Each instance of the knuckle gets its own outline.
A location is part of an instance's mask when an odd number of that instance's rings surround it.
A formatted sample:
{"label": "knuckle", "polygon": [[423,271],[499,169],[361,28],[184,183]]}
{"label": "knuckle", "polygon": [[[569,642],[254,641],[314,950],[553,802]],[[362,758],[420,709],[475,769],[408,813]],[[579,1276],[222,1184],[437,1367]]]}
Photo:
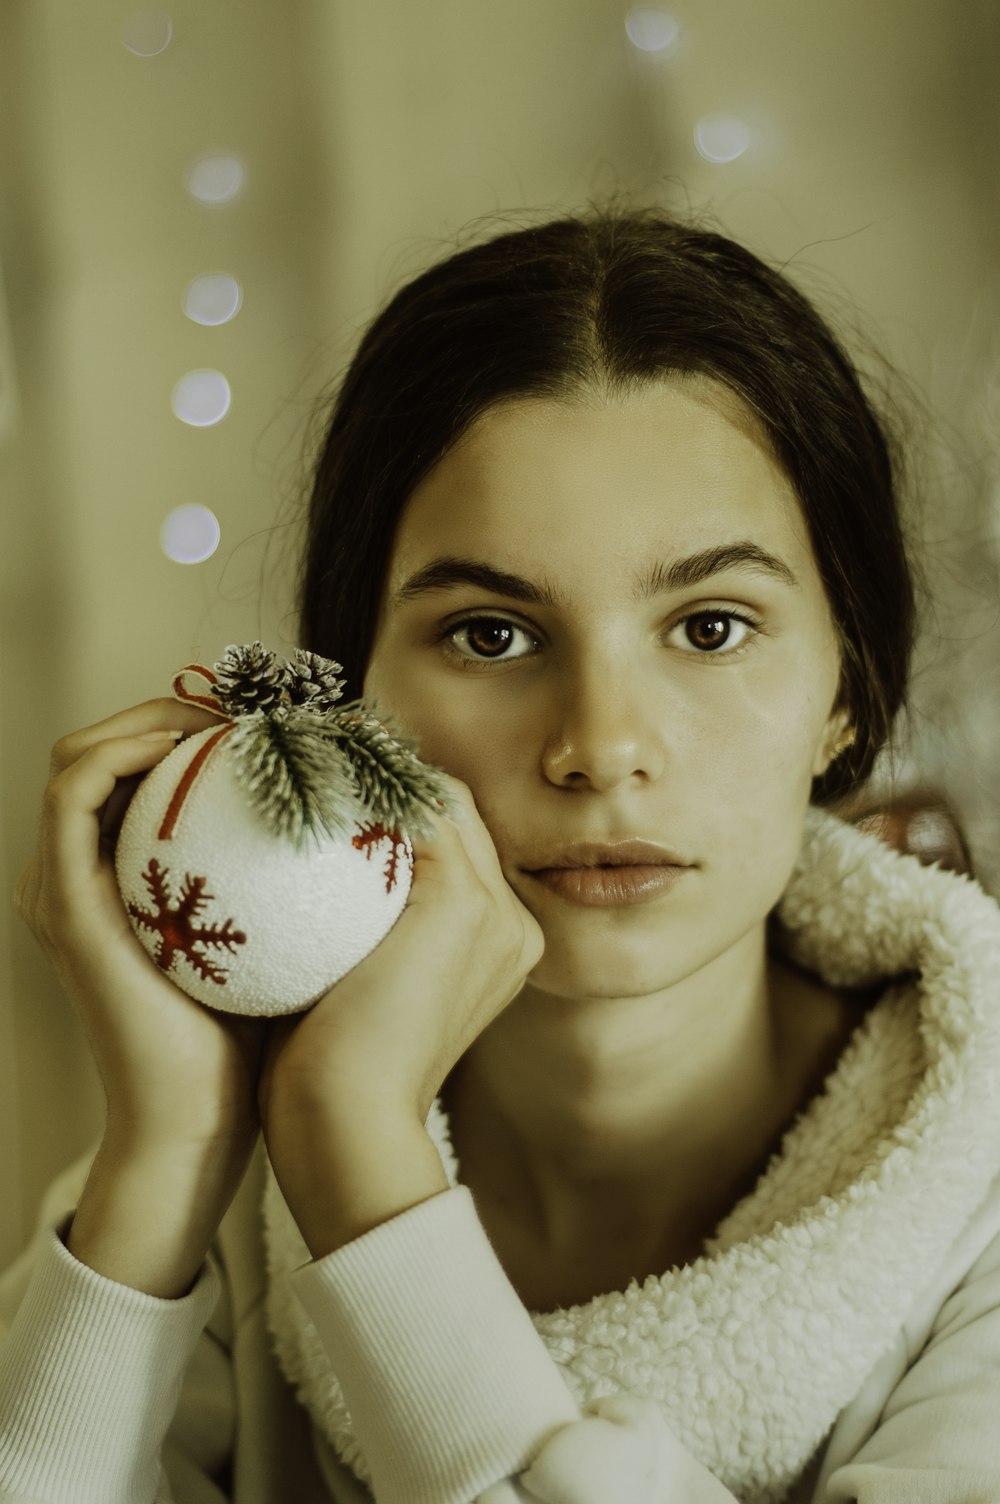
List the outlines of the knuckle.
{"label": "knuckle", "polygon": [[479,928],[487,927],[493,920],[494,904],[489,889],[474,872],[464,876],[460,881],[456,880],[456,890],[460,895],[467,919]]}
{"label": "knuckle", "polygon": [[51,923],[47,907],[41,900],[38,883],[31,866],[22,873],[15,890],[15,904],[18,915],[45,950],[51,949],[55,939],[55,930]]}
{"label": "knuckle", "polygon": [[468,784],[450,774],[444,774],[446,792],[454,805],[467,811],[475,811],[476,807],[474,797]]}
{"label": "knuckle", "polygon": [[62,774],[53,775],[42,794],[42,806],[43,818],[50,819],[59,812],[62,804],[64,788],[60,781]]}
{"label": "knuckle", "polygon": [[66,806],[71,792],[71,781],[69,776],[70,768],[65,768],[51,776],[42,796],[43,811],[52,816],[58,816]]}
{"label": "knuckle", "polygon": [[544,935],[540,927],[536,922],[526,926],[526,935],[524,945],[524,953],[527,961],[528,969],[533,969],[543,957],[545,949]]}
{"label": "knuckle", "polygon": [[59,796],[64,795],[68,787],[72,787],[72,773],[82,764],[90,765],[100,757],[103,743],[90,740],[84,733],[72,733],[59,741],[53,751],[48,789],[57,789]]}
{"label": "knuckle", "polygon": [[80,733],[75,732],[66,734],[56,740],[51,749],[50,756],[50,775],[54,776],[71,764],[79,756]]}
{"label": "knuckle", "polygon": [[455,776],[442,769],[438,769],[442,777],[450,789],[460,795],[465,795],[471,798],[471,791],[467,783]]}
{"label": "knuckle", "polygon": [[56,947],[58,931],[56,926],[52,923],[50,915],[45,907],[37,904],[25,919],[30,930],[44,950],[51,951]]}
{"label": "knuckle", "polygon": [[512,928],[516,957],[519,967],[529,972],[537,964],[544,952],[544,938],[541,928],[532,914],[521,906],[517,906],[512,913]]}
{"label": "knuckle", "polygon": [[29,924],[32,907],[30,894],[33,887],[34,869],[34,864],[29,862],[20,873],[16,882],[14,892],[14,900],[15,910],[21,919]]}

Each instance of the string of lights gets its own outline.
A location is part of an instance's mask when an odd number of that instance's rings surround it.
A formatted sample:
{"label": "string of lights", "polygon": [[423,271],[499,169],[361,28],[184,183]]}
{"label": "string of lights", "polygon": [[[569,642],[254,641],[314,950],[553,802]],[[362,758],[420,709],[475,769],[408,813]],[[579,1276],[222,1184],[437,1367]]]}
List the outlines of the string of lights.
{"label": "string of lights", "polygon": [[[166,556],[178,564],[202,563],[215,553],[221,540],[221,528],[215,513],[203,504],[187,503],[172,509],[162,521],[159,544]],[[186,371],[175,383],[169,400],[176,419],[195,428],[211,428],[224,420],[232,405],[231,385],[224,373],[211,367]],[[195,277],[187,286],[180,301],[184,314],[193,322],[203,326],[220,326],[234,319],[243,305],[243,287],[229,272],[206,272]],[[186,192],[205,206],[225,205],[240,196],[247,180],[244,164],[228,152],[200,155],[189,167],[185,180]],[[173,42],[174,28],[171,17],[159,11],[142,11],[129,16],[120,32],[123,45],[138,58],[146,60],[160,56]]]}

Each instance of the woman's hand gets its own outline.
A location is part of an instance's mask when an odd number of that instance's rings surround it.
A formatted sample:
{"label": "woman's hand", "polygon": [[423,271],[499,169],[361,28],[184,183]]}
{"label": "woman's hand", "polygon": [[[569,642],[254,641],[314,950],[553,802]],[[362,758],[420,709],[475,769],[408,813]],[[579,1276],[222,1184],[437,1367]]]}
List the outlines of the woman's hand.
{"label": "woman's hand", "polygon": [[107,1136],[132,1149],[214,1151],[244,1165],[258,1132],[256,1089],[264,1032],[256,1021],[214,1014],[183,993],[156,965],[133,934],[115,879],[113,848],[124,810],[137,782],[178,743],[173,733],[194,734],[219,720],[200,708],[164,698],[148,701],[60,739],[53,748],[50,779],[45,792],[37,852],[20,877],[16,894],[18,910],[42,945],[79,1014],[97,1064],[108,1103]]}
{"label": "woman's hand", "polygon": [[348,1109],[363,1105],[397,1120],[423,1124],[447,1073],[487,1026],[513,1000],[544,953],[542,929],[505,880],[493,843],[465,783],[449,778],[457,824],[441,816],[432,839],[414,840],[413,882],[405,909],[382,942],[306,1013],[274,1021],[260,1080],[261,1118],[272,1162],[312,1113],[327,1121],[340,1102]]}
{"label": "woman's hand", "polygon": [[516,995],[545,950],[541,929],[504,879],[496,851],[466,785],[449,778],[457,824],[441,817],[431,839],[415,840],[413,880],[406,908],[381,943],[306,1013],[273,1020],[258,1087],[260,1114],[271,1165],[312,1256],[318,1258],[449,1186],[438,1154],[424,1126],[433,1101],[453,1065]]}

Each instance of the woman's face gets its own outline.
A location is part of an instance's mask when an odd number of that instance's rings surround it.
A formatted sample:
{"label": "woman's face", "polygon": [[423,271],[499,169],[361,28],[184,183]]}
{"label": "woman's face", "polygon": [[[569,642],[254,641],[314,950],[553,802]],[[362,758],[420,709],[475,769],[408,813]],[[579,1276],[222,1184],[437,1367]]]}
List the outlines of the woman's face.
{"label": "woman's face", "polygon": [[[625,402],[522,399],[488,410],[415,489],[398,527],[365,689],[418,743],[423,756],[468,784],[497,850],[506,879],[543,928],[547,949],[530,982],[563,996],[635,996],[669,987],[756,934],[782,893],[799,847],[812,778],[823,771],[846,717],[833,710],[840,678],[837,639],[801,511],[790,484],[731,396],[709,381],[651,384]],[[559,894],[533,873],[572,842],[617,843],[630,838],[660,843],[686,869],[653,900],[594,908]]]}

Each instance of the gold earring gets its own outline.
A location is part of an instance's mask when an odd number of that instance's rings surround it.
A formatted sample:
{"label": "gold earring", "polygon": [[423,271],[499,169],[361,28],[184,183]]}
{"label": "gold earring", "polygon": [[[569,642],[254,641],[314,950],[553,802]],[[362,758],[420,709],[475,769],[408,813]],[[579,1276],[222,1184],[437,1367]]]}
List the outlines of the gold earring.
{"label": "gold earring", "polygon": [[837,740],[832,749],[831,756],[831,760],[835,760],[841,756],[846,750],[854,744],[857,738],[857,733],[856,729],[852,727],[844,731]]}

